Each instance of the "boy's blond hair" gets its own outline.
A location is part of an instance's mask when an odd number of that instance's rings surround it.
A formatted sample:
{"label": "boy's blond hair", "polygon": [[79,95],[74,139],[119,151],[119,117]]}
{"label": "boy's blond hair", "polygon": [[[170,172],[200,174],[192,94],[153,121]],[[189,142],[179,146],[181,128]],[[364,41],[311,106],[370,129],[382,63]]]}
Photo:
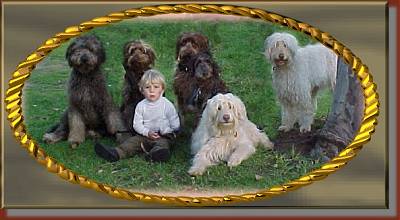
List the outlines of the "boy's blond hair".
{"label": "boy's blond hair", "polygon": [[165,78],[160,72],[154,69],[150,69],[146,71],[145,71],[139,83],[139,87],[141,91],[142,91],[145,86],[154,83],[159,83],[161,84],[163,89],[165,90],[166,87]]}

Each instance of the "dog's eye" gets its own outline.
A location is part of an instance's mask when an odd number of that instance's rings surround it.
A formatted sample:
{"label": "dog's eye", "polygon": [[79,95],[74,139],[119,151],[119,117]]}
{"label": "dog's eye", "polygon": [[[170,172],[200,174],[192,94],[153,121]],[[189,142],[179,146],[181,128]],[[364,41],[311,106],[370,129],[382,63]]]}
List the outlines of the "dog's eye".
{"label": "dog's eye", "polygon": [[232,110],[232,107],[230,103],[228,105],[230,110],[231,108]]}
{"label": "dog's eye", "polygon": [[221,106],[217,106],[219,107],[216,109],[221,110]]}
{"label": "dog's eye", "polygon": [[286,49],[287,47],[287,46],[284,42],[283,45]]}

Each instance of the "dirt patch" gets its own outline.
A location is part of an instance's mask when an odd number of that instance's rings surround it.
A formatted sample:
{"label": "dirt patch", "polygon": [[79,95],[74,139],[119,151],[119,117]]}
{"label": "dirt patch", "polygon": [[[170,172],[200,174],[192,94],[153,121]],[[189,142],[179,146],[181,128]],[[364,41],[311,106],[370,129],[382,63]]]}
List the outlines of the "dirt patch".
{"label": "dirt patch", "polygon": [[317,119],[312,127],[311,131],[306,133],[300,133],[298,128],[291,130],[287,132],[279,132],[276,139],[274,141],[275,149],[279,151],[285,152],[290,151],[293,149],[297,152],[304,155],[309,156],[317,140],[317,136],[320,130],[323,126],[325,122],[325,119]]}
{"label": "dirt patch", "polygon": [[275,145],[274,149],[279,150],[277,151],[287,152],[292,150],[293,149],[297,152],[302,154],[305,155],[309,155],[309,154],[313,147],[315,143],[315,134],[317,133],[316,129],[306,133],[300,133],[296,130],[292,130],[288,132],[279,132],[276,140],[275,141]]}

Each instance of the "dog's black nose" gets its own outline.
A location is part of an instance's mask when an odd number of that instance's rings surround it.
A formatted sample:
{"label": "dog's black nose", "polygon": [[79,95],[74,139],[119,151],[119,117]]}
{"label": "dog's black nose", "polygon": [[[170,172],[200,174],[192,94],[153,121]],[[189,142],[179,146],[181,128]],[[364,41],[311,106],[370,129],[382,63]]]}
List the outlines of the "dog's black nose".
{"label": "dog's black nose", "polygon": [[83,55],[82,55],[81,59],[82,63],[86,63],[88,61],[89,57],[85,54]]}
{"label": "dog's black nose", "polygon": [[284,54],[282,53],[280,53],[279,56],[280,59],[283,59],[284,58]]}
{"label": "dog's black nose", "polygon": [[224,120],[227,121],[230,119],[230,115],[228,114],[224,114],[223,117]]}

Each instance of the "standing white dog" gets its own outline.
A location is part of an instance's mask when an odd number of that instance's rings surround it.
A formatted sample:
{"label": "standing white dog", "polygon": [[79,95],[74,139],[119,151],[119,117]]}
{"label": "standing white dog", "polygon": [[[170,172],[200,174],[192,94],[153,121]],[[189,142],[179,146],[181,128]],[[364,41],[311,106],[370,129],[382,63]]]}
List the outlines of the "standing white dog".
{"label": "standing white dog", "polygon": [[226,161],[229,167],[233,167],[239,165],[242,161],[246,159],[256,151],[255,147],[259,144],[263,145],[267,148],[272,148],[273,146],[266,134],[259,130],[252,122],[248,120],[245,106],[239,98],[229,93],[227,94],[218,94],[207,101],[206,107],[202,114],[200,122],[192,137],[191,150],[192,154],[195,154],[192,166],[188,172],[191,175],[202,175],[208,166],[214,165],[222,161]]}
{"label": "standing white dog", "polygon": [[272,72],[273,86],[281,106],[281,125],[278,130],[289,131],[297,121],[300,127],[300,132],[306,132],[310,131],[317,105],[316,95],[321,89],[326,88],[334,89],[336,81],[337,61],[337,55],[328,48],[319,43],[312,45],[308,45],[304,47],[300,47],[297,40],[293,35],[286,33],[274,33],[267,38],[265,42],[265,55],[272,65]]}

